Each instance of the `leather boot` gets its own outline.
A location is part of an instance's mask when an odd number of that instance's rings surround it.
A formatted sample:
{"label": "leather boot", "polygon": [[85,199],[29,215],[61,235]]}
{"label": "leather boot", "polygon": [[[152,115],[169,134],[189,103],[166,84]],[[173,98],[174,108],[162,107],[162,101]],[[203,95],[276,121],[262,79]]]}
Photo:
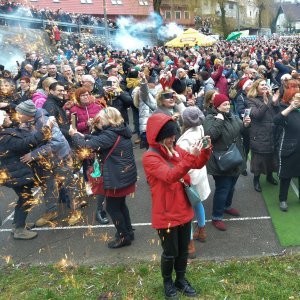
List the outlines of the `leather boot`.
{"label": "leather boot", "polygon": [[254,189],[258,192],[262,192],[262,191],[259,180],[260,176],[259,174],[258,176],[254,176],[253,182],[254,184]]}
{"label": "leather boot", "polygon": [[185,271],[179,272],[181,271],[176,271],[176,275],[175,286],[177,289],[178,290],[182,292],[185,296],[190,297],[197,297],[197,294],[195,290],[186,279],[185,276]]}
{"label": "leather boot", "polygon": [[174,263],[174,258],[172,257],[167,257],[163,255],[161,257],[161,271],[163,279],[165,298],[165,299],[172,300],[178,299],[177,290],[174,284],[172,279],[172,275]]}
{"label": "leather boot", "polygon": [[196,252],[194,242],[194,240],[191,240],[188,247],[188,258],[191,259],[195,259],[196,257]]}
{"label": "leather boot", "polygon": [[201,226],[201,227],[197,225],[196,225],[193,236],[193,239],[199,240],[201,242],[205,242],[205,241],[207,237],[206,228],[205,226]]}

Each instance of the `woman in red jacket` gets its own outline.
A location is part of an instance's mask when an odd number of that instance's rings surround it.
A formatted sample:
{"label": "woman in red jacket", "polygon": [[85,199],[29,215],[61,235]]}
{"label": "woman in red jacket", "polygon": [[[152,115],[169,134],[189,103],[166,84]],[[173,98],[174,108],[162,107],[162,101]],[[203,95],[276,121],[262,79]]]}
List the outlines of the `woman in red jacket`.
{"label": "woman in red jacket", "polygon": [[[148,120],[146,133],[148,142],[150,146],[149,150],[143,155],[143,165],[151,191],[152,199],[152,225],[158,232],[162,244],[163,252],[161,258],[161,269],[164,282],[165,296],[169,299],[177,298],[177,289],[183,292],[186,296],[195,297],[196,293],[189,283],[185,278],[188,254],[188,247],[190,240],[191,221],[194,214],[191,206],[185,193],[183,185],[180,181],[182,177],[186,183],[191,183],[187,174],[190,169],[201,168],[205,165],[209,158],[211,152],[210,145],[211,147],[210,139],[206,149],[201,149],[202,145],[200,141],[194,145],[191,154],[175,145],[175,138],[178,130],[175,122],[171,117],[164,114],[158,113],[151,116]],[[173,267],[177,276],[174,284],[172,280]]]}

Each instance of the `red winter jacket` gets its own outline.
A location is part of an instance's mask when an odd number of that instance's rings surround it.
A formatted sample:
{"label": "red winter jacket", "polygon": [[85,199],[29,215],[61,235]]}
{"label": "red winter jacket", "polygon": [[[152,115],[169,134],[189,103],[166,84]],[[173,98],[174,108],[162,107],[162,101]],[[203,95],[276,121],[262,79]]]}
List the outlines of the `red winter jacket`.
{"label": "red winter jacket", "polygon": [[[153,114],[148,120],[146,133],[149,146],[159,151],[159,153],[148,150],[143,156],[142,162],[151,191],[152,201],[152,226],[157,229],[174,227],[188,222],[192,219],[194,214],[191,206],[184,191],[183,185],[179,180],[183,178],[189,183],[188,171],[193,168],[201,168],[206,164],[209,159],[211,151],[210,149],[202,150],[198,157],[188,153],[176,145],[175,148],[179,155],[178,157],[170,157],[164,147],[156,142],[155,140],[161,128],[172,118],[164,114]],[[174,166],[172,167],[168,164],[166,160]]]}
{"label": "red winter jacket", "polygon": [[95,103],[90,103],[90,104],[86,106],[74,105],[70,110],[70,116],[72,112],[77,114],[77,128],[78,132],[85,134],[86,134],[90,133],[89,128],[88,124],[87,126],[87,121],[97,115],[97,114],[102,108],[101,106]]}
{"label": "red winter jacket", "polygon": [[213,79],[215,83],[215,87],[218,88],[220,93],[228,96],[228,83],[226,78],[223,74],[224,67],[223,66],[219,66],[216,72],[215,72],[211,74],[211,78]]}

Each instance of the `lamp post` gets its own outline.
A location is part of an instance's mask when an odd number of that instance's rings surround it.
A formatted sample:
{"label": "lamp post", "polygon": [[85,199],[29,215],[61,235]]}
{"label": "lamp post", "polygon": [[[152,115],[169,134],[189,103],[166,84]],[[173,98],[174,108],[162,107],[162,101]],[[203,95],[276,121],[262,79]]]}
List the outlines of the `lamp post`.
{"label": "lamp post", "polygon": [[103,0],[104,15],[105,29],[105,42],[106,48],[109,44],[109,38],[108,23],[107,17],[106,4],[106,0]]}

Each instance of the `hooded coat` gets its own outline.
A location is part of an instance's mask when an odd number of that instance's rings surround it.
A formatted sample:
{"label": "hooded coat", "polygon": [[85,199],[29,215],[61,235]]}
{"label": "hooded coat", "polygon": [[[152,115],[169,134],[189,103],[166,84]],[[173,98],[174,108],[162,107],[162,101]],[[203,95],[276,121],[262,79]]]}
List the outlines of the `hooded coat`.
{"label": "hooded coat", "polygon": [[193,210],[185,193],[183,185],[179,179],[184,178],[185,182],[190,183],[189,177],[187,174],[190,169],[202,168],[206,163],[210,157],[211,149],[206,149],[202,150],[200,156],[195,156],[182,149],[178,146],[173,147],[178,154],[178,157],[174,155],[170,157],[165,147],[156,141],[156,137],[161,129],[168,121],[173,120],[171,117],[164,114],[159,113],[151,116],[148,120],[146,133],[148,142],[151,148],[155,148],[159,153],[149,150],[143,155],[142,161],[147,180],[151,189],[152,203],[152,224],[153,228],[160,229],[173,227],[190,222],[194,215]]}

